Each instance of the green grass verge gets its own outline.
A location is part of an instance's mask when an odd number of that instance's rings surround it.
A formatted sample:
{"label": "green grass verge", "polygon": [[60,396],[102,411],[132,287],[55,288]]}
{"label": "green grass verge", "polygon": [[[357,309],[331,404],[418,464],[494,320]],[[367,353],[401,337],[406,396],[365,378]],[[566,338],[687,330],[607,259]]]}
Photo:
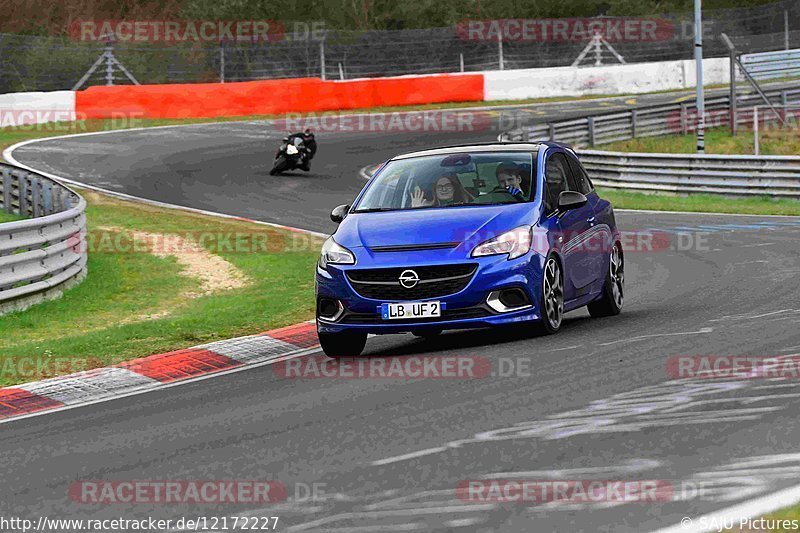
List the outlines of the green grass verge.
{"label": "green grass verge", "polygon": [[[313,318],[313,271],[321,241],[291,232],[245,222],[152,207],[114,199],[88,191],[80,191],[87,199],[90,237],[94,243],[89,256],[89,275],[83,283],[65,293],[63,298],[35,306],[23,312],[3,316],[0,325],[0,385],[5,386],[44,377],[55,368],[75,368],[102,366],[138,357],[246,334],[251,334]],[[246,286],[195,297],[201,282],[195,277],[187,276],[174,256],[161,257],[145,252],[129,251],[130,231],[184,235],[191,232],[215,236],[239,236],[239,252],[223,244],[218,249],[210,239],[205,247],[232,264],[251,281]],[[19,372],[21,360],[30,361],[60,361],[41,376]],[[110,244],[120,238],[122,251],[112,252]],[[125,228],[122,234],[112,228]]]}
{"label": "green grass verge", "polygon": [[[612,151],[637,152],[682,153],[696,153],[696,135],[690,135],[675,135],[640,138],[601,145],[600,149]],[[743,128],[735,138],[727,128],[714,128],[706,131],[706,153],[713,154],[754,154],[754,139],[753,132]],[[769,129],[760,133],[759,137],[760,153],[764,155],[800,155],[800,136],[797,129]]]}
{"label": "green grass verge", "polygon": [[22,220],[24,218],[17,215],[11,214],[4,211],[0,211],[0,223],[7,222]]}
{"label": "green grass verge", "polygon": [[[648,194],[607,189],[602,192],[617,208],[657,210],[676,210],[680,211],[780,215],[800,215],[800,201],[791,199],[774,199],[769,197],[735,198],[709,194],[696,194],[685,196],[662,194]],[[696,137],[692,135],[672,135],[628,140],[602,145],[599,149],[611,151],[657,153],[694,153],[696,149]],[[706,154],[753,154],[753,131],[742,130],[735,138],[726,128],[713,128],[706,132]],[[795,129],[764,130],[760,136],[761,153],[765,155],[800,155],[800,136]]]}
{"label": "green grass verge", "polygon": [[620,209],[722,213],[768,215],[785,215],[800,216],[800,201],[791,199],[773,199],[769,197],[735,198],[711,194],[694,194],[686,196],[680,196],[668,194],[650,194],[598,187],[598,194],[612,203],[615,208]]}

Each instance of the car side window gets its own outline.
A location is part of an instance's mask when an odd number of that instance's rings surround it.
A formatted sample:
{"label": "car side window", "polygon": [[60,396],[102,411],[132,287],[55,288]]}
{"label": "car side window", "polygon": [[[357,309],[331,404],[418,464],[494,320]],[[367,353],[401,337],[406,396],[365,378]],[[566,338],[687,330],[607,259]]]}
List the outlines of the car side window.
{"label": "car side window", "polygon": [[585,170],[580,162],[576,158],[568,157],[569,164],[576,183],[576,190],[585,195],[591,193],[593,189],[593,186]]}
{"label": "car side window", "polygon": [[545,214],[549,215],[555,211],[557,206],[560,193],[564,191],[570,190],[568,178],[571,175],[565,154],[557,152],[550,155],[547,160],[545,166],[546,195],[545,196]]}

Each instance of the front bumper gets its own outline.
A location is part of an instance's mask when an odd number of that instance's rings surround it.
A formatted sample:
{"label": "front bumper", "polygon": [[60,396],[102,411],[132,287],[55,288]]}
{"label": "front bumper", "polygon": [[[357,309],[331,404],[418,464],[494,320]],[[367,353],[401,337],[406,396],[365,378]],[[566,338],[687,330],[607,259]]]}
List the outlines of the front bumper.
{"label": "front bumper", "polygon": [[[540,319],[538,304],[544,258],[533,252],[510,261],[504,255],[479,258],[464,258],[460,261],[446,260],[418,261],[384,260],[381,264],[329,265],[326,271],[316,266],[316,287],[317,303],[322,297],[340,301],[344,311],[333,321],[317,317],[318,331],[322,333],[338,333],[348,331],[358,331],[376,334],[398,333],[431,329],[464,329],[489,327]],[[419,300],[382,300],[362,297],[353,287],[346,275],[346,271],[368,268],[411,268],[456,263],[478,264],[476,272],[465,287],[459,291],[449,295]],[[380,304],[399,301],[440,301],[443,305],[442,316],[437,318],[402,320],[382,320],[379,311]],[[521,309],[500,313],[487,304],[487,298],[494,291],[509,288],[521,288],[528,297],[529,305]]]}

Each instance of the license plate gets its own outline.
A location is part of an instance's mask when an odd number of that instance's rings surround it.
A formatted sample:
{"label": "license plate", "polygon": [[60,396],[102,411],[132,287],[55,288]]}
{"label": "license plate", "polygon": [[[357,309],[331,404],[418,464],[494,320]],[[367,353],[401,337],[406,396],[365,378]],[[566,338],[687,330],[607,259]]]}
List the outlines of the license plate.
{"label": "license plate", "polygon": [[441,304],[437,301],[430,301],[428,302],[414,302],[392,303],[385,303],[381,305],[381,315],[384,320],[404,319],[425,318],[433,318],[441,316]]}

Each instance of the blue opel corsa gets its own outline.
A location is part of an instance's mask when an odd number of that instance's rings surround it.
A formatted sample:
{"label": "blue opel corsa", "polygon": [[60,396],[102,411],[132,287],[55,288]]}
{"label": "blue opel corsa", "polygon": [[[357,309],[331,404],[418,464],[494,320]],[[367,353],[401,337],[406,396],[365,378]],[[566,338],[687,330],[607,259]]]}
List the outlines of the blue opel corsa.
{"label": "blue opel corsa", "polygon": [[623,305],[624,267],[622,247],[611,204],[598,196],[576,154],[570,148],[554,143],[495,143],[434,149],[397,156],[380,167],[351,205],[338,206],[330,218],[341,225],[324,244],[316,270],[316,321],[321,347],[331,357],[357,356],[364,350],[367,335],[410,332],[423,338],[437,335],[446,329],[487,327],[515,323],[530,323],[547,334],[560,330],[563,313],[586,305],[592,317],[618,315]]}

